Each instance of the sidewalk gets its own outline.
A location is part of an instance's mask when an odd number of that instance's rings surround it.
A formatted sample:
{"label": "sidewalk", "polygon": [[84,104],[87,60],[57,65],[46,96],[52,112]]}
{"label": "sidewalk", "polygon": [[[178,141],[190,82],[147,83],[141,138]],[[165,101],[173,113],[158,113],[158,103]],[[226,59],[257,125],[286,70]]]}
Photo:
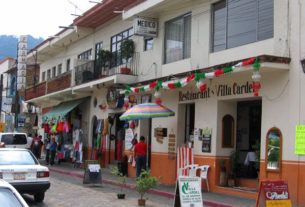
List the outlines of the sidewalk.
{"label": "sidewalk", "polygon": [[[255,199],[250,199],[241,197],[233,196],[211,192],[202,192],[203,202],[204,206],[215,207],[231,207],[236,206],[240,207],[251,206],[255,206]],[[73,163],[63,162],[59,165],[56,164],[52,166],[48,165],[50,172],[53,172],[72,176],[77,177],[82,179],[84,174],[84,168],[74,168]],[[149,193],[173,199],[175,195],[175,186],[172,186],[161,184]],[[110,172],[110,168],[102,168],[102,184],[116,185],[116,179]],[[135,183],[135,178],[127,177],[127,183],[126,188],[132,190]],[[41,165],[46,163],[41,159]]]}

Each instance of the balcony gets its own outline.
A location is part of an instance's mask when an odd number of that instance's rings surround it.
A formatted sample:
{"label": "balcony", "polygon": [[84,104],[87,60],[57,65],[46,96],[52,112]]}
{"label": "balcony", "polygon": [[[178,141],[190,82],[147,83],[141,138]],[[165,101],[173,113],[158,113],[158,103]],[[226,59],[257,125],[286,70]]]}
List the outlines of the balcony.
{"label": "balcony", "polygon": [[66,72],[50,80],[39,83],[33,86],[28,87],[25,91],[25,100],[29,100],[46,95],[52,93],[66,89],[71,87],[71,72]]}
{"label": "balcony", "polygon": [[79,85],[90,81],[118,74],[132,75],[134,76],[138,75],[139,57],[139,53],[135,53],[133,57],[126,63],[126,61],[122,60],[118,54],[113,54],[113,57],[111,61],[106,64],[103,65],[99,64],[97,60],[89,60],[83,63],[81,63],[75,67],[75,85]]}
{"label": "balcony", "polygon": [[43,82],[38,84],[34,86],[32,86],[30,87],[25,90],[25,100],[29,100],[35,98],[45,95],[46,95],[46,87],[47,83],[45,82]]}

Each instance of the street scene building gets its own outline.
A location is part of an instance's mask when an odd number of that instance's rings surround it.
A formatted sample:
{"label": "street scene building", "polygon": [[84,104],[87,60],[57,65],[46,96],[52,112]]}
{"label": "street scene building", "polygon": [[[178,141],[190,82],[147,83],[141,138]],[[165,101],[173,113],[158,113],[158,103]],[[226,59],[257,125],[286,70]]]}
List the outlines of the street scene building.
{"label": "street scene building", "polygon": [[[59,142],[63,145],[62,154],[63,159],[72,157],[72,161],[81,164],[84,160],[98,159],[102,167],[115,163],[120,163],[132,154],[133,140],[144,136],[149,146],[147,166],[153,176],[161,176],[160,182],[164,184],[175,185],[181,162],[209,166],[207,180],[203,180],[203,189],[215,192],[252,198],[257,198],[259,181],[266,180],[283,180],[288,183],[291,202],[295,205],[304,206],[305,200],[303,196],[305,175],[305,153],[301,135],[305,119],[304,102],[304,73],[305,69],[304,26],[304,5],[303,1],[245,0],[238,1],[174,0],[105,0],[102,4],[98,4],[79,17],[57,34],[47,39],[28,52],[27,60],[39,63],[39,81],[27,86],[24,92],[25,102],[40,109],[38,117],[38,133],[46,137],[53,134],[58,136]],[[129,108],[136,105],[151,102],[161,104],[172,110],[176,115],[168,117],[123,121],[118,118]],[[128,177],[136,177],[136,169],[128,162]],[[185,159],[181,152],[185,149],[189,150]]]}

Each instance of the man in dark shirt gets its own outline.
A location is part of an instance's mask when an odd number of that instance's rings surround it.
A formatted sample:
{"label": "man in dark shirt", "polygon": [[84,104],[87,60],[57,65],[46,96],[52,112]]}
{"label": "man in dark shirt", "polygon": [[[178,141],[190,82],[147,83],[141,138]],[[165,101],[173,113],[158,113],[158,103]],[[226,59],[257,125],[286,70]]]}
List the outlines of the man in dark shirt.
{"label": "man in dark shirt", "polygon": [[146,170],[146,164],[147,148],[147,144],[144,142],[145,140],[144,136],[141,136],[140,138],[140,142],[135,145],[134,152],[134,156],[136,160],[136,177],[138,178],[141,173],[142,168],[143,169]]}

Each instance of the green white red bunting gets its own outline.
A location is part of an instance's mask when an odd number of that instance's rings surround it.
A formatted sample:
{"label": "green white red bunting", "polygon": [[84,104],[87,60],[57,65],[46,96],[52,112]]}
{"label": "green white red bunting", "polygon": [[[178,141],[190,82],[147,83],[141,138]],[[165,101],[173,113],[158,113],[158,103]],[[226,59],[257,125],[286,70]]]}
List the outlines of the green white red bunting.
{"label": "green white red bunting", "polygon": [[124,105],[128,109],[128,97],[129,93],[133,92],[134,93],[138,93],[150,91],[153,89],[155,90],[156,103],[161,104],[161,95],[159,91],[161,89],[173,89],[185,87],[187,85],[193,80],[195,80],[197,88],[202,92],[206,90],[207,86],[203,80],[206,79],[212,79],[216,77],[219,77],[225,74],[235,72],[236,68],[239,68],[248,65],[253,64],[254,71],[252,76],[254,96],[258,96],[258,92],[260,88],[260,82],[261,76],[259,72],[260,66],[258,59],[252,58],[247,60],[239,63],[230,67],[215,71],[216,72],[200,73],[195,73],[189,76],[174,82],[172,81],[169,82],[155,81],[147,85],[139,87],[135,87],[127,86],[125,91],[120,92],[125,94]]}

